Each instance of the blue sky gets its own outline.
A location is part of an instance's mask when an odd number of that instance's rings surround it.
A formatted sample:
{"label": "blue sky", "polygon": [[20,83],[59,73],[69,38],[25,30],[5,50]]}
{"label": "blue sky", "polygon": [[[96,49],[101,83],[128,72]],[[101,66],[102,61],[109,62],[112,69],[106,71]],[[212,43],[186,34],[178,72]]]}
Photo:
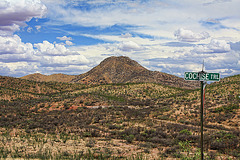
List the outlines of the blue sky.
{"label": "blue sky", "polygon": [[87,72],[93,67],[97,65],[104,59],[111,56],[127,56],[138,62],[149,70],[159,71],[183,77],[185,71],[200,71],[204,59],[206,72],[219,72],[222,77],[240,74],[240,12],[239,8],[240,4],[239,0],[152,0],[50,0],[1,0],[0,5],[0,75],[19,77],[34,73],[41,73],[47,75],[57,73],[76,75]]}

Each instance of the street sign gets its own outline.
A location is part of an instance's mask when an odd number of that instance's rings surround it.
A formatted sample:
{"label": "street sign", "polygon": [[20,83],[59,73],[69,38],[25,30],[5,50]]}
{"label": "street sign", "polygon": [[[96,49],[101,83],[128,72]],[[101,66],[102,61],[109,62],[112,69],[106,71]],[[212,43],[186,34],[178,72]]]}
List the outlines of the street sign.
{"label": "street sign", "polygon": [[199,80],[198,72],[185,72],[184,77],[185,80]]}
{"label": "street sign", "polygon": [[220,81],[220,74],[218,73],[207,73],[208,75],[208,81]]}
{"label": "street sign", "polygon": [[205,159],[204,158],[203,149],[203,113],[205,97],[205,87],[207,83],[206,81],[220,81],[220,74],[218,73],[208,73],[204,71],[203,72],[204,67],[204,63],[203,66],[202,71],[198,72],[185,72],[184,74],[184,78],[185,80],[194,81],[201,81],[201,105],[200,109],[201,127],[201,138],[200,142],[201,150],[201,160]]}
{"label": "street sign", "polygon": [[203,72],[205,73],[197,72],[185,72],[184,77],[185,80],[194,81],[220,81],[220,74],[218,73],[209,73]]}

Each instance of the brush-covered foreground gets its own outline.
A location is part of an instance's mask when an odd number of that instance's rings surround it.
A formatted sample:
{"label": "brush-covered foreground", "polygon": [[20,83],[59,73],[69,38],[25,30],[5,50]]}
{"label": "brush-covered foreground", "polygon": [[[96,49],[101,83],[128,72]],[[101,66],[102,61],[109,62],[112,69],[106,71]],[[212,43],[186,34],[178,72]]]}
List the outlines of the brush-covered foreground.
{"label": "brush-covered foreground", "polygon": [[[128,84],[90,85],[85,85],[69,83],[47,82],[37,82],[8,77],[0,77],[0,158],[47,159],[167,159],[173,158],[178,159],[199,159],[200,155],[199,147],[200,135],[199,117],[200,97],[200,90],[189,90],[177,88],[150,83]],[[220,82],[207,85],[206,90],[206,98],[204,114],[204,145],[205,159],[240,159],[240,108],[240,74],[232,77],[224,78]]]}

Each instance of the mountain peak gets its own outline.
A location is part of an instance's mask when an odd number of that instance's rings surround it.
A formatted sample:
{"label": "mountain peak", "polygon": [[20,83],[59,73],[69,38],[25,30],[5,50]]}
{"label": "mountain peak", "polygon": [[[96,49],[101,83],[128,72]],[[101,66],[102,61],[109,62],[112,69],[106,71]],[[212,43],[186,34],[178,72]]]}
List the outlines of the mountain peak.
{"label": "mountain peak", "polygon": [[[128,57],[123,56],[117,57],[114,56],[112,57],[107,58],[100,63],[100,65],[94,68],[93,67],[93,71],[98,71],[98,72],[107,74],[110,76],[114,75],[115,76],[119,76],[123,74],[137,72],[144,70],[148,70],[143,67],[137,62],[133,60]],[[107,72],[111,71],[110,72],[110,73]]]}
{"label": "mountain peak", "polygon": [[137,62],[133,60],[128,57],[123,56],[117,57],[113,56],[105,59],[97,66],[92,69],[88,72],[80,75],[73,79],[72,82],[88,84],[98,84],[121,83],[159,83],[164,85],[168,85],[176,87],[189,88],[195,88],[199,86],[197,83],[191,82],[187,82],[182,78],[172,75],[156,71],[150,71],[145,68],[142,66]]}
{"label": "mountain peak", "polygon": [[120,64],[130,65],[128,66],[142,67],[139,63],[129,58],[130,57],[122,56],[117,57],[115,56],[111,56],[113,57],[109,57],[103,60],[100,64],[100,65],[104,65],[108,63],[117,64],[121,63]]}
{"label": "mountain peak", "polygon": [[135,61],[130,59],[131,58],[123,56],[117,57],[113,56],[105,59],[97,66],[88,72],[80,75],[72,81],[74,82],[83,83],[101,83],[105,84],[110,83],[122,83],[131,82],[130,79],[136,75],[140,73],[138,72],[149,71],[143,67]]}

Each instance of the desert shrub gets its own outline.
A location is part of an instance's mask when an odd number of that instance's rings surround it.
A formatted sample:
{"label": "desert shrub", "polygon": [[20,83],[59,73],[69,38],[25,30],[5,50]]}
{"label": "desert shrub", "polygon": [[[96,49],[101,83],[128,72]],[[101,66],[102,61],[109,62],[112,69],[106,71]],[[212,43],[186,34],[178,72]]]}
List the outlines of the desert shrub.
{"label": "desert shrub", "polygon": [[190,135],[189,137],[189,141],[190,140],[193,142],[198,142],[200,137],[197,135]]}
{"label": "desert shrub", "polygon": [[166,146],[172,146],[174,142],[174,139],[166,138],[168,139],[161,138],[159,142],[161,145]]}
{"label": "desert shrub", "polygon": [[208,154],[208,156],[210,160],[215,160],[217,155],[216,154],[215,152],[210,151]]}
{"label": "desert shrub", "polygon": [[95,141],[95,140],[90,138],[87,142],[86,145],[86,147],[90,147],[90,148],[94,147],[96,142]]}
{"label": "desert shrub", "polygon": [[155,135],[156,131],[155,129],[150,129],[148,130],[143,131],[146,133],[146,134],[152,136],[150,135]]}
{"label": "desert shrub", "polygon": [[191,139],[192,132],[186,129],[182,130],[181,130],[177,136],[176,139],[178,139],[180,141],[190,141]]}
{"label": "desert shrub", "polygon": [[174,146],[167,148],[164,153],[168,155],[171,155],[175,158],[180,158],[181,154],[180,156],[179,147],[178,145],[174,145]]}
{"label": "desert shrub", "polygon": [[109,125],[109,129],[121,129],[123,127],[119,125],[111,125],[113,124]]}
{"label": "desert shrub", "polygon": [[92,129],[91,132],[92,137],[100,137],[101,135],[99,131],[100,130]]}
{"label": "desert shrub", "polygon": [[231,105],[219,107],[214,110],[215,113],[226,112],[224,113],[233,112],[234,109],[239,109],[239,105],[237,104],[231,104]]}
{"label": "desert shrub", "polygon": [[142,147],[150,149],[152,148],[156,148],[158,146],[155,144],[150,142],[146,142],[144,143],[140,143],[139,146]]}
{"label": "desert shrub", "polygon": [[167,115],[164,115],[157,117],[161,120],[168,120],[169,118],[169,116]]}
{"label": "desert shrub", "polygon": [[84,132],[83,135],[83,137],[92,137],[91,133],[89,132]]}
{"label": "desert shrub", "polygon": [[179,141],[185,141],[190,140],[190,139],[189,135],[184,134],[180,134],[175,138]]}
{"label": "desert shrub", "polygon": [[168,136],[166,132],[165,132],[163,128],[157,128],[155,133],[157,133],[155,134],[163,138],[167,138]]}
{"label": "desert shrub", "polygon": [[192,132],[187,130],[188,129],[183,129],[185,130],[181,130],[179,133],[181,134],[192,135]]}
{"label": "desert shrub", "polygon": [[84,102],[85,106],[89,106],[93,103],[89,102],[85,102],[85,104]]}
{"label": "desert shrub", "polygon": [[149,140],[153,143],[160,143],[161,141],[161,139],[159,137],[155,136],[156,137],[153,137]]}
{"label": "desert shrub", "polygon": [[178,124],[168,123],[167,125],[167,129],[170,130],[174,131],[175,132],[180,132],[181,130],[188,129],[188,126],[187,126],[183,124]]}
{"label": "desert shrub", "polygon": [[141,134],[137,134],[135,137],[137,141],[147,141],[147,139],[148,135],[145,133],[139,133]]}
{"label": "desert shrub", "polygon": [[234,150],[233,150],[229,153],[235,157],[240,159],[240,149],[239,148]]}
{"label": "desert shrub", "polygon": [[230,149],[235,149],[237,148],[239,144],[239,140],[234,134],[225,132],[226,131],[219,131],[221,132],[217,132],[215,135],[214,134],[211,138],[210,148],[216,150],[218,150],[222,152],[226,152],[224,151]]}
{"label": "desert shrub", "polygon": [[213,141],[211,144],[211,149],[217,150],[221,150],[222,151],[227,147],[226,144],[218,141]]}
{"label": "desert shrub", "polygon": [[125,137],[125,138],[128,143],[132,143],[132,142],[134,139],[135,138],[134,135],[131,134],[131,135]]}
{"label": "desert shrub", "polygon": [[135,135],[139,134],[142,130],[142,128],[140,127],[135,127],[137,128],[131,127],[128,128],[123,131],[119,133],[122,135]]}
{"label": "desert shrub", "polygon": [[64,104],[64,109],[66,109],[66,110],[70,108],[69,104],[65,103]]}

